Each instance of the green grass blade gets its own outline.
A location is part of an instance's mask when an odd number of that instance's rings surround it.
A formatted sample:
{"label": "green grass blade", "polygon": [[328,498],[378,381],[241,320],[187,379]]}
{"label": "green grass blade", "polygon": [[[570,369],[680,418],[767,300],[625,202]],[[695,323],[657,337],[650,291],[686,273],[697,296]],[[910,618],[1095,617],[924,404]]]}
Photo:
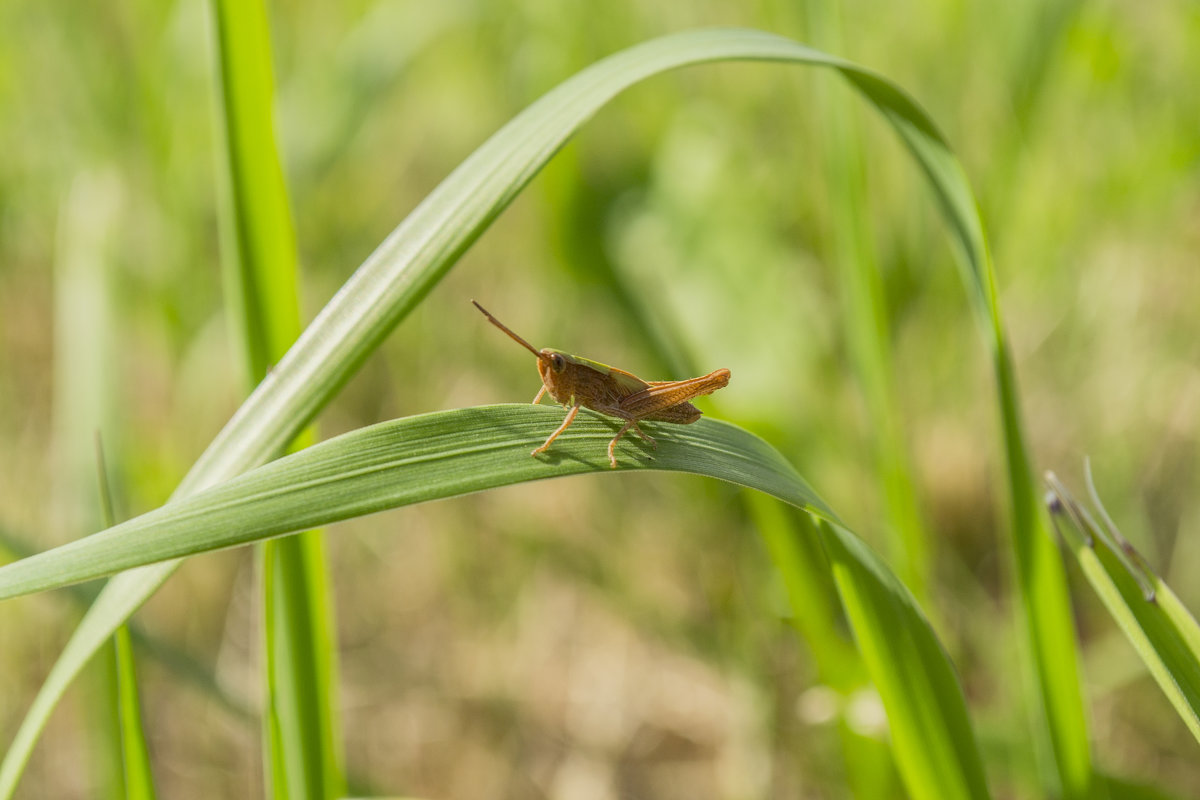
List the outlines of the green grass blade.
{"label": "green grass blade", "polygon": [[1080,689],[1082,685],[1074,625],[1064,570],[1037,498],[1019,416],[1015,378],[1007,345],[1000,344],[994,354],[1009,476],[1011,526],[1024,634],[1029,646],[1025,654],[1041,701],[1035,708],[1035,742],[1043,759],[1052,758],[1052,766],[1043,765],[1043,781],[1065,797],[1081,800],[1096,797],[1102,790],[1092,764],[1088,725]]}
{"label": "green grass blade", "polygon": [[1089,798],[1096,790],[1086,717],[1080,692],[1079,665],[1065,576],[1034,494],[1034,484],[1019,409],[1015,375],[1000,313],[991,260],[978,210],[961,166],[935,130],[924,125],[920,113],[902,113],[903,99],[894,99],[895,87],[871,75],[844,73],[849,80],[879,104],[888,104],[884,110],[927,175],[958,250],[959,262],[972,304],[991,350],[1005,447],[1009,492],[1010,524],[1029,673],[1036,686],[1034,738],[1051,762],[1045,778],[1050,790],[1069,798]]}
{"label": "green grass blade", "polygon": [[[774,565],[779,572],[792,610],[792,622],[809,646],[821,683],[829,687],[845,700],[869,687],[869,676],[861,655],[845,635],[835,583],[826,547],[822,547],[824,533],[813,518],[759,494],[747,497],[752,517]],[[882,737],[858,730],[843,715],[838,725],[847,782],[853,796],[866,800],[895,794],[899,791],[891,744]],[[913,624],[924,624],[914,619]]]}
{"label": "green grass blade", "polygon": [[266,672],[269,698],[264,723],[267,727],[272,768],[271,789],[275,797],[340,797],[344,792],[339,724],[336,706],[336,638],[333,628],[332,593],[328,583],[322,531],[307,531],[299,535],[264,543],[262,551]]}
{"label": "green grass blade", "polygon": [[[1048,476],[1051,491],[1069,519],[1055,525],[1091,585],[1194,737],[1200,742],[1200,626],[1165,582],[1151,570],[1132,549],[1128,555],[1119,552],[1119,547],[1053,476]],[[1102,508],[1097,508],[1105,522],[1107,517]]]}
{"label": "green grass blade", "polygon": [[939,134],[917,109],[903,110],[907,98],[894,98],[897,88],[871,74],[844,72],[846,78],[880,106],[926,174],[954,240],[964,281],[991,354],[1005,448],[1011,535],[1022,615],[1022,630],[1027,646],[1023,654],[1036,689],[1034,736],[1037,749],[1044,754],[1046,791],[1081,800],[1095,796],[1097,788],[1080,685],[1078,656],[1064,571],[1051,540],[1037,499],[1021,417],[1012,358],[1003,326],[990,255],[977,205],[962,167]]}
{"label": "green grass blade", "polygon": [[[831,67],[848,79],[892,124],[929,179],[959,249],[971,297],[993,335],[1014,493],[1022,491],[1020,465],[1026,464],[1011,377],[995,304],[989,260],[971,191],[959,164],[927,115],[898,86],[865,69],[778,36],[755,31],[714,29],[667,36],[617,54],[578,74],[529,107],[471,155],[382,243],[319,315],[208,448],[174,495],[181,500],[261,463],[278,453],[316,414],[382,340],[445,273],[576,129],[617,93],[645,78],[687,65],[732,60],[772,61]],[[33,741],[61,692],[106,636],[164,582],[178,564],[165,562],[113,579],[82,622],[47,679],[0,768],[0,797],[10,796]],[[1068,724],[1050,727],[1076,751],[1082,742],[1084,772],[1088,772],[1086,734],[1083,725],[1076,685],[1058,687],[1062,702],[1055,704],[1052,693],[1044,692],[1053,715],[1065,715]],[[1038,525],[1034,505],[1015,502],[1014,530],[1018,536],[1036,538]],[[1057,619],[1065,608],[1065,598],[1047,597],[1046,613]],[[1074,649],[1066,653],[1074,678]]]}
{"label": "green grass blade", "polygon": [[[113,661],[112,665],[115,714],[117,721],[117,737],[120,748],[121,780],[123,796],[132,800],[153,800],[156,795],[148,748],[143,727],[132,639],[128,624],[122,624],[116,631],[112,640]],[[117,523],[101,438],[97,436],[96,443],[98,474],[100,489],[99,494],[104,524],[111,527]]]}
{"label": "green grass blade", "polygon": [[153,800],[156,796],[148,748],[146,744],[141,717],[141,707],[138,693],[132,643],[127,626],[121,626],[113,637],[116,665],[118,693],[118,709],[120,721],[125,797],[131,800]]}
{"label": "green grass blade", "polygon": [[[594,472],[611,473],[605,448],[617,429],[612,419],[583,411],[545,457],[532,458],[529,453],[562,419],[562,410],[548,406],[504,405],[459,409],[399,419],[351,432],[278,460],[187,499],[177,501],[102,532],[0,568],[0,599],[65,585],[143,565],[252,542],[390,508],[539,479]],[[651,426],[660,446],[652,452],[645,443],[622,440],[617,451],[620,470],[668,470],[703,474],[754,488],[833,520],[838,519],[784,458],[759,438],[731,424],[706,419],[689,426]]]}
{"label": "green grass blade", "polygon": [[[1034,496],[1034,484],[1020,416],[1015,375],[1001,318],[990,257],[977,207],[961,166],[934,131],[923,129],[916,118],[893,118],[897,130],[926,172],[958,248],[964,280],[992,353],[1006,454],[1009,491],[1010,524],[1030,672],[1037,687],[1035,738],[1047,741],[1052,761],[1046,781],[1068,798],[1091,797],[1095,786],[1086,718],[1080,687],[1078,660],[1065,577]],[[883,102],[896,89],[869,76],[847,75],[861,90]]]}
{"label": "green grass blade", "polygon": [[[0,569],[0,598],[52,588],[149,563],[252,542],[292,531],[387,509],[532,480],[576,474],[610,472],[605,447],[618,425],[596,413],[583,413],[544,457],[531,458],[529,452],[562,417],[561,409],[527,404],[460,409],[395,420],[349,433],[274,462],[184,500],[177,501],[124,524]],[[883,691],[909,790],[916,797],[987,797],[961,690],[946,658],[911,596],[869,549],[838,525],[827,528],[825,538],[839,586],[873,677]],[[835,523],[838,519],[787,461],[766,442],[731,424],[705,419],[691,426],[661,426],[655,433],[660,445],[651,454],[643,443],[625,442],[618,449],[620,471],[663,470],[697,473],[754,488]]]}
{"label": "green grass blade", "polygon": [[1147,602],[1137,583],[1117,557],[1105,546],[1088,547],[1078,542],[1072,542],[1071,549],[1087,579],[1141,658],[1194,737],[1200,742],[1200,631],[1196,621],[1169,587],[1157,575],[1151,578],[1156,600]]}
{"label": "green grass blade", "polygon": [[[61,247],[55,267],[55,373],[53,402],[54,444],[57,465],[54,505],[62,517],[63,527],[75,534],[100,525],[113,526],[115,518],[102,437],[108,434],[119,448],[115,410],[119,393],[111,368],[115,350],[112,320],[118,314],[116,295],[117,272],[113,241],[123,219],[123,185],[115,172],[97,168],[76,174],[62,207],[59,224]],[[137,688],[127,628],[120,626],[102,656],[94,660],[86,702],[90,744],[91,782],[96,792],[118,797],[140,797],[151,783],[143,731],[136,705]]]}
{"label": "green grass blade", "polygon": [[225,257],[226,297],[238,335],[234,338],[247,350],[243,365],[250,385],[256,384],[293,342],[300,329],[296,271],[296,244],[284,180],[274,142],[273,91],[266,12],[260,0],[245,3],[215,0],[214,13],[221,88],[222,129],[225,136],[227,206],[232,214],[231,224],[225,226],[225,239],[232,239],[235,246],[223,248],[236,254],[236,258]]}
{"label": "green grass blade", "polygon": [[[215,11],[229,190],[234,259],[226,247],[226,304],[236,325],[251,385],[257,384],[300,334],[295,238],[284,180],[276,147],[272,114],[274,95],[266,8],[262,1],[216,0]],[[262,579],[265,688],[263,734],[268,785],[275,798],[334,798],[344,793],[334,685],[336,648],[320,531],[308,531],[286,539],[264,543]],[[302,445],[311,443],[312,434],[301,434]]]}
{"label": "green grass blade", "polygon": [[842,603],[850,619],[862,657],[886,707],[896,761],[910,795],[915,798],[980,798],[989,796],[975,738],[967,714],[964,694],[948,657],[908,591],[864,542],[836,525],[821,525]]}

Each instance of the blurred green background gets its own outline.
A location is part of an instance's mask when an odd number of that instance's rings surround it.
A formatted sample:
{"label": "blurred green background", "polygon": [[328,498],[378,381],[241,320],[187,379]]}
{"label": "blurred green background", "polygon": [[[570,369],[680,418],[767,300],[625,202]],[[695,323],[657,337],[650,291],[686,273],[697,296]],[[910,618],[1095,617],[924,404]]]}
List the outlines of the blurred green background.
{"label": "blurred green background", "polygon": [[[310,318],[402,217],[475,146],[544,91],[602,56],[657,35],[708,24],[759,27],[833,50],[899,81],[933,114],[961,155],[986,214],[1036,465],[1077,480],[1088,454],[1111,514],[1190,608],[1199,609],[1200,274],[1200,5],[1121,2],[843,2],[839,42],[816,35],[805,3],[461,2],[272,3],[277,97],[276,120],[299,240],[306,318]],[[328,538],[338,614],[347,767],[358,790],[436,797],[847,797],[834,718],[880,738],[886,726],[868,688],[846,700],[822,688],[736,489],[687,477],[633,475],[551,481],[340,524]],[[700,67],[653,80],[619,98],[555,159],[319,418],[323,437],[391,417],[460,406],[531,400],[539,385],[532,359],[485,323],[466,301],[473,296],[535,345],[563,348],[659,380],[728,366],[734,382],[703,409],[756,430],[788,455],[851,525],[884,549],[869,422],[847,360],[824,155],[831,144],[813,98],[837,82],[826,72],[744,64]],[[221,196],[210,7],[201,0],[70,5],[5,0],[0,10],[0,528],[7,550],[44,549],[99,528],[93,435],[101,431],[122,518],[159,506],[239,402],[241,373],[221,306],[219,205]],[[890,132],[855,104],[865,137],[864,223],[884,277],[900,416],[935,567],[924,604],[961,674],[997,797],[1035,796],[1019,677],[991,374],[931,198]],[[1196,744],[1078,575],[1072,575],[1098,765],[1181,797],[1200,797]],[[160,790],[165,797],[256,796],[262,791],[258,728],[157,658],[141,661],[144,712]],[[227,696],[252,707],[259,692],[253,558],[244,550],[193,559],[136,617],[146,631],[213,673]],[[0,604],[0,730],[9,738],[82,609],[63,592]],[[22,784],[22,796],[90,797],[101,778],[92,750],[86,680],[56,714]]]}

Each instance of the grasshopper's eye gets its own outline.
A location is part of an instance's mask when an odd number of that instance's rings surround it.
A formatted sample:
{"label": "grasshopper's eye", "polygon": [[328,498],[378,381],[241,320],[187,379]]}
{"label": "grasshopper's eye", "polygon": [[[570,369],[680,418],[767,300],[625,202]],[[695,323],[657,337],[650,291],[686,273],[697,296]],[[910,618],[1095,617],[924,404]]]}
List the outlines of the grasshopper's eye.
{"label": "grasshopper's eye", "polygon": [[562,372],[565,368],[566,364],[566,360],[560,353],[553,353],[550,357],[552,369],[556,372]]}

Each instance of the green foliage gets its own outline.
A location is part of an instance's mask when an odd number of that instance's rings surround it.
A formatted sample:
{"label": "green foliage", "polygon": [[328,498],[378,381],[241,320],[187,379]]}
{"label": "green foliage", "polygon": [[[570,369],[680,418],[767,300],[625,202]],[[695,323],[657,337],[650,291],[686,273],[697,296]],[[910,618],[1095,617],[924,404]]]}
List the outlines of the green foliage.
{"label": "green foliage", "polygon": [[928,798],[947,797],[980,798],[990,797],[959,681],[939,642],[910,594],[862,542],[830,526],[827,546],[834,575],[846,613],[852,623],[861,655],[882,697],[888,715],[896,761],[911,796]]}
{"label": "green foliage", "polygon": [[1151,571],[1144,560],[1118,532],[1097,500],[1097,511],[1103,523],[1099,524],[1070,494],[1052,474],[1048,479],[1056,513],[1067,517],[1056,529],[1062,533],[1071,552],[1091,585],[1193,735],[1200,742],[1200,626],[1166,583]]}
{"label": "green foliage", "polygon": [[[1058,2],[989,10],[849,4],[800,17],[794,3],[659,10],[622,1],[587,23],[567,5],[338,5],[310,13],[272,7],[272,52],[261,7],[214,3],[218,49],[204,52],[198,4],[61,15],[22,0],[0,10],[0,140],[13,156],[0,166],[0,417],[2,529],[38,530],[40,555],[0,569],[13,592],[144,565],[110,580],[47,676],[42,599],[3,603],[1,669],[20,701],[0,710],[4,730],[27,714],[0,767],[0,796],[10,796],[49,715],[81,668],[190,554],[406,503],[403,515],[346,523],[329,542],[349,673],[338,677],[320,539],[274,539],[259,562],[266,602],[263,724],[269,788],[276,796],[337,795],[344,741],[355,794],[462,795],[461,775],[503,797],[608,789],[652,797],[667,772],[693,796],[893,796],[1033,796],[1172,796],[1196,785],[1197,628],[1186,608],[1194,556],[1181,533],[1196,516],[1187,397],[1196,291],[1179,277],[1195,249],[1185,175],[1195,153],[1186,77],[1197,67],[1195,15]],[[486,334],[465,300],[475,295],[531,338],[660,379],[730,366],[734,379],[697,426],[657,430],[662,452],[622,441],[620,478],[555,480],[430,505],[423,500],[578,471],[604,473],[612,420],[581,418],[542,460],[527,455],[562,414],[551,408],[480,407],[497,375],[517,375],[495,397],[527,400],[537,387],[527,356]],[[184,673],[228,707],[257,694],[234,575],[251,572],[235,554],[199,559],[148,608],[153,634],[134,634],[173,670],[138,669],[142,685],[118,684],[168,754],[236,736],[184,704],[205,696],[161,684]],[[1067,530],[1071,573],[1094,586],[1073,599],[1040,505],[1031,462],[1056,464],[1082,450],[1117,453],[1118,513],[1165,578]],[[69,463],[47,491],[40,451],[86,451],[95,428],[113,443],[120,504],[148,512],[106,532],[56,513],[91,503]],[[845,522],[823,524],[767,496],[659,473],[695,467],[813,504],[790,464],[801,465]],[[748,59],[824,64],[798,94],[792,71],[752,66],[691,68],[609,102],[631,84],[686,64]],[[764,33],[718,29],[652,40],[691,23],[763,26],[870,63],[878,74]],[[257,388],[166,503],[167,494],[241,395],[225,327]],[[54,319],[53,449],[28,409],[45,408],[41,319]],[[244,759],[188,783],[200,795],[227,794],[261,772]],[[353,432],[273,462],[320,412],[329,430]],[[306,295],[334,298],[282,360],[299,327],[297,251]],[[861,124],[828,77],[839,73],[890,125]],[[228,312],[219,319],[211,220],[221,220]],[[340,291],[345,264],[359,261],[408,208],[416,208]],[[62,791],[36,753],[24,789]],[[947,276],[942,226],[950,233],[969,301]],[[1135,645],[1124,660],[1097,646],[1115,626]],[[213,59],[219,60],[224,128],[210,121]],[[131,770],[150,776],[144,743],[129,725]],[[974,315],[995,380],[986,383],[966,317]],[[997,519],[1010,524],[1011,564],[995,557]],[[690,716],[654,704],[660,675]],[[337,684],[347,685],[346,730],[329,711]],[[213,193],[213,131],[230,157]],[[570,73],[577,75],[515,118],[512,112]],[[512,120],[428,194],[477,141]],[[939,216],[913,186],[913,175],[930,182]],[[74,745],[56,735],[43,745],[52,760]],[[894,130],[920,170],[895,157]],[[916,91],[931,117],[881,73]],[[547,173],[494,225],[548,160]],[[968,174],[990,225],[986,238]]]}
{"label": "green foliage", "polygon": [[121,626],[114,636],[113,648],[116,664],[118,687],[122,761],[125,797],[131,800],[153,800],[156,796],[150,757],[142,722],[141,706],[136,679],[136,670],[131,639],[127,626]]}

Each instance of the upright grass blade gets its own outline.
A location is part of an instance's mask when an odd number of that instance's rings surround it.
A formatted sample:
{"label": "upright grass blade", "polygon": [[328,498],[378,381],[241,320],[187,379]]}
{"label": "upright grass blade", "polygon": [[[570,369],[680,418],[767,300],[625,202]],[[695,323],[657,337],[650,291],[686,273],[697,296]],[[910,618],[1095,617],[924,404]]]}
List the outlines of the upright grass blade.
{"label": "upright grass blade", "polygon": [[[342,288],[234,416],[189,473],[173,497],[178,502],[262,462],[280,451],[317,413],[381,341],[441,277],[582,123],[621,90],[655,74],[688,65],[733,60],[773,61],[830,67],[847,79],[893,126],[929,181],[955,241],[972,302],[984,324],[996,366],[1012,488],[1014,537],[1019,540],[1020,567],[1047,713],[1061,769],[1073,786],[1091,773],[1076,677],[1060,564],[1047,562],[1035,545],[1041,523],[1032,496],[1011,368],[999,316],[989,257],[970,188],[960,165],[930,119],[901,88],[873,72],[778,36],[755,31],[717,29],[672,35],[623,51],[574,76],[521,113],[466,160],[397,227]],[[170,560],[114,578],[98,598],[46,680],[0,769],[0,797],[10,796],[37,735],[65,687],[108,634],[163,583],[178,564]],[[1031,609],[1034,601],[1053,624],[1039,629]],[[1055,670],[1052,657],[1062,658],[1067,667]]]}
{"label": "upright grass blade", "polygon": [[[1200,742],[1200,626],[1165,582],[1151,571],[1138,554],[1124,542],[1095,497],[1101,525],[1080,505],[1053,475],[1047,477],[1053,507],[1064,520],[1056,526],[1087,579],[1145,664],[1193,736]],[[1123,544],[1129,549],[1127,553],[1120,552]]]}
{"label": "upright grass blade", "polygon": [[[229,189],[230,228],[237,247],[225,249],[226,303],[235,321],[251,388],[286,351],[300,333],[295,239],[272,121],[274,98],[266,8],[262,0],[214,1]],[[263,734],[268,782],[274,797],[324,799],[344,794],[334,683],[336,650],[321,533],[309,530],[290,538],[263,543],[262,570],[265,694]],[[301,445],[312,443],[311,431],[300,433]]]}
{"label": "upright grass blade", "polygon": [[[1023,611],[1023,637],[1030,645],[1025,652],[1032,685],[1037,687],[1031,706],[1037,722],[1034,727],[1046,787],[1069,798],[1091,797],[1094,790],[1089,744],[1064,577],[1040,530],[1044,530],[1036,508],[1030,504],[1032,479],[1025,450],[1010,359],[996,297],[990,257],[975,201],[969,194],[959,166],[935,151],[920,155],[926,141],[911,143],[936,185],[946,217],[962,251],[964,277],[982,327],[991,342],[1007,454],[1012,516],[1011,540],[1016,556],[1019,595]],[[846,312],[845,330],[864,399],[873,425],[873,442],[895,552],[901,559],[901,574],[921,597],[929,569],[929,554],[892,398],[894,381],[887,362],[887,326],[880,279],[863,225],[863,174],[856,127],[843,103],[824,93],[823,119],[829,131],[827,160],[842,289]],[[840,36],[838,13],[830,4],[809,3],[814,32],[827,38]],[[944,171],[958,176],[958,180],[938,181]]]}
{"label": "upright grass blade", "polygon": [[[1010,525],[1022,617],[1023,638],[1029,643],[1022,657],[1029,684],[1036,686],[1039,701],[1033,708],[1033,733],[1046,792],[1073,799],[1105,796],[1092,764],[1074,632],[1065,577],[1036,494],[1036,479],[1031,469],[1020,416],[1015,375],[1002,326],[991,267],[986,266],[987,281],[978,284],[985,294],[988,315],[994,324],[993,357],[1008,468]],[[1009,129],[1020,132],[1000,141],[989,175],[989,205],[1002,222],[1009,213],[1018,168],[1017,153],[1028,149],[1029,124],[1037,111],[1054,54],[1066,45],[1070,24],[1082,5],[1078,0],[1053,0],[1034,5],[1025,45],[1014,68],[1016,93],[1012,105],[1017,124]],[[979,224],[978,233],[964,236],[970,261],[972,249],[991,259]],[[979,214],[973,201],[965,216],[978,223]]]}
{"label": "upright grass blade", "polygon": [[227,167],[225,177],[231,223],[222,227],[224,238],[234,240],[224,249],[237,257],[224,259],[227,304],[232,310],[231,318],[246,354],[243,364],[247,381],[253,387],[292,344],[300,330],[297,288],[295,239],[283,176],[274,142],[273,109],[273,86],[266,12],[260,0],[249,2],[213,1],[220,84],[221,117]]}
{"label": "upright grass blade", "polygon": [[121,742],[125,796],[130,800],[153,800],[156,796],[148,749],[142,724],[141,707],[137,686],[135,663],[130,634],[127,626],[122,625],[114,635],[113,648],[116,665]]}
{"label": "upright grass blade", "polygon": [[1034,485],[1019,416],[1015,381],[1009,349],[998,335],[994,361],[998,384],[1009,476],[1011,525],[1024,635],[1029,648],[1023,655],[1041,701],[1034,709],[1034,736],[1043,760],[1044,779],[1048,792],[1057,789],[1063,797],[1081,800],[1101,796],[1102,789],[1092,765],[1086,716],[1080,691],[1081,680],[1065,575],[1034,492]]}
{"label": "upright grass blade", "polygon": [[[1037,691],[1032,711],[1034,740],[1045,753],[1047,791],[1068,798],[1091,798],[1098,789],[1092,765],[1086,717],[1080,692],[1079,667],[1065,577],[1037,501],[1020,412],[1012,359],[1001,317],[991,258],[977,206],[959,162],[923,115],[913,117],[884,111],[927,175],[955,243],[964,280],[991,354],[1005,448],[1011,535],[1022,615],[1023,658]],[[879,104],[886,104],[897,89],[873,75],[844,72],[849,80]]]}
{"label": "upright grass blade", "polygon": [[264,542],[261,553],[264,601],[265,673],[269,701],[263,723],[267,734],[272,795],[279,798],[333,798],[345,795],[340,732],[336,704],[336,638],[333,628],[332,594],[328,583],[322,531],[313,530],[276,541]]}
{"label": "upright grass blade", "polygon": [[[130,800],[152,800],[156,797],[148,747],[145,739],[132,642],[128,624],[122,624],[112,638],[114,661],[112,667],[115,685],[115,701],[121,759],[121,773],[124,797]],[[104,524],[109,527],[116,525],[116,519],[101,437],[97,434],[96,441],[97,463],[100,488],[99,493]]]}
{"label": "upright grass blade", "polygon": [[[924,128],[921,120],[886,113],[925,171],[956,244],[967,290],[991,351],[1006,457],[1011,535],[1022,614],[1022,634],[1028,648],[1023,654],[1038,699],[1033,705],[1033,731],[1036,743],[1047,743],[1047,790],[1067,798],[1091,798],[1097,789],[1080,686],[1078,658],[1065,579],[1036,498],[1020,412],[1014,370],[1001,316],[991,261],[977,207],[961,167],[935,130]],[[882,104],[897,90],[873,76],[854,74],[846,76],[865,93]]]}
{"label": "upright grass blade", "polygon": [[[123,223],[123,186],[114,171],[99,168],[77,174],[62,206],[58,231],[58,253],[54,269],[55,372],[53,404],[55,466],[55,507],[60,525],[73,535],[99,525],[114,525],[113,508],[101,439],[102,434],[119,443],[115,411],[120,393],[112,371],[116,351],[112,320],[118,314],[115,293],[115,238]],[[89,779],[95,793],[128,797],[140,771],[148,769],[125,745],[142,737],[140,718],[126,714],[125,699],[137,691],[132,669],[122,673],[113,658],[94,659],[86,699],[91,775]],[[114,635],[111,651],[132,661],[124,625]]]}

